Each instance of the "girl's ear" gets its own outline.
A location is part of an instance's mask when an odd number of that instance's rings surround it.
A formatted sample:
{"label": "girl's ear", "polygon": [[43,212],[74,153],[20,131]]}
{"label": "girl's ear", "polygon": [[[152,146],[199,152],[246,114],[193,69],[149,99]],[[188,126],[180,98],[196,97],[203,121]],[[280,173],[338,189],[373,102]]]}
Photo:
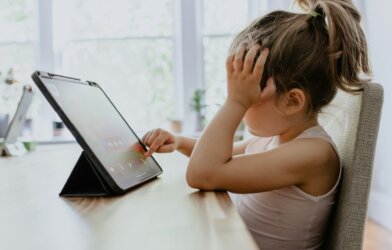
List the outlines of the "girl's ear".
{"label": "girl's ear", "polygon": [[284,112],[286,115],[290,115],[295,114],[302,111],[306,106],[306,96],[302,89],[294,88],[289,91],[285,94],[284,103]]}

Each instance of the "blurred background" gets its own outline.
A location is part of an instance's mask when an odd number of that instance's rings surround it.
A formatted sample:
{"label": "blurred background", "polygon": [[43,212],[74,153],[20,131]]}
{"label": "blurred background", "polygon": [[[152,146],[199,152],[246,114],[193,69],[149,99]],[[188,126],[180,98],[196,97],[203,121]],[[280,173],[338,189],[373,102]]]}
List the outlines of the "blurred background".
{"label": "blurred background", "polygon": [[[281,9],[290,10],[291,0],[111,0],[0,0],[0,128],[12,118],[25,84],[33,84],[30,75],[37,69],[94,81],[100,84],[131,126],[138,131],[144,131],[157,127],[167,128],[177,132],[190,133],[197,131],[210,120],[225,98],[225,61],[229,44],[235,35],[252,20],[272,10]],[[392,181],[391,153],[392,139],[390,132],[392,103],[389,98],[392,94],[391,81],[392,35],[390,31],[392,17],[389,12],[392,8],[392,2],[385,0],[356,0],[355,3],[363,15],[363,28],[367,36],[375,81],[384,86],[385,99],[376,155],[369,211],[369,216],[392,231]],[[52,109],[37,90],[23,130],[23,135],[40,142],[65,142],[73,139]]]}

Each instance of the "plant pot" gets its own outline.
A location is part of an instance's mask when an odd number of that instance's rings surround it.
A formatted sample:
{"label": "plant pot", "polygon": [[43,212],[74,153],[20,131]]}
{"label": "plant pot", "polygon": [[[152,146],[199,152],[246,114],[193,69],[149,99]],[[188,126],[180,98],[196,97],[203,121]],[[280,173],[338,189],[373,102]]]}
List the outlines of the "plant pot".
{"label": "plant pot", "polygon": [[177,133],[181,133],[182,129],[182,121],[180,120],[170,120],[170,128],[172,132]]}

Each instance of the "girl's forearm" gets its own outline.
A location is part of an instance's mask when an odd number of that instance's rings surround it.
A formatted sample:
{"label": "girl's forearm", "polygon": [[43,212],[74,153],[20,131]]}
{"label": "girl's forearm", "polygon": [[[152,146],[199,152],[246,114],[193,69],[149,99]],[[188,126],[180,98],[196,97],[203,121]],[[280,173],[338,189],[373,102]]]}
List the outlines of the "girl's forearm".
{"label": "girl's forearm", "polygon": [[247,109],[235,102],[227,101],[225,103],[205,130],[195,146],[192,156],[190,160],[189,166],[205,168],[210,166],[221,165],[230,160],[233,154],[233,145],[234,135]]}
{"label": "girl's forearm", "polygon": [[[189,157],[190,157],[195,146],[197,142],[197,139],[188,137],[181,136],[177,136],[178,144],[176,150],[185,155]],[[243,154],[245,150],[248,141],[239,141],[241,142],[234,143],[233,146],[233,155]]]}
{"label": "girl's forearm", "polygon": [[189,157],[190,157],[197,141],[197,139],[181,136],[177,136],[178,144],[177,148],[176,150],[185,155]]}

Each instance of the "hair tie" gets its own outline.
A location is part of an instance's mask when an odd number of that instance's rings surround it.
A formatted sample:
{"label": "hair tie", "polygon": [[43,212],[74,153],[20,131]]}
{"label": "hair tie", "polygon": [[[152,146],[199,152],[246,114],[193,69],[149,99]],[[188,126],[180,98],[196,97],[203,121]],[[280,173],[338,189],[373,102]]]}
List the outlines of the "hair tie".
{"label": "hair tie", "polygon": [[309,15],[313,17],[317,17],[318,16],[322,17],[322,15],[317,12],[313,10],[311,10],[308,12],[308,16]]}

